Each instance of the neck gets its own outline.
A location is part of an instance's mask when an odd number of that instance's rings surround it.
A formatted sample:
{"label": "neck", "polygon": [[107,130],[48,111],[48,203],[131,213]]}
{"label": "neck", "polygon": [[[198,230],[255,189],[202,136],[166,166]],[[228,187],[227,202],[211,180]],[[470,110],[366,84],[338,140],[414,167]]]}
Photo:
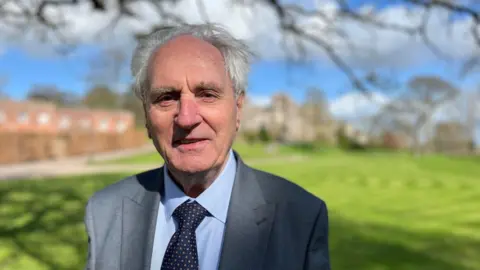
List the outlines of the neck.
{"label": "neck", "polygon": [[231,153],[228,153],[222,165],[215,166],[210,169],[206,171],[193,173],[189,173],[183,172],[173,169],[168,168],[168,172],[170,176],[176,185],[188,196],[194,198],[198,197],[204,191],[212,184],[221,172],[225,167],[229,159],[228,155]]}

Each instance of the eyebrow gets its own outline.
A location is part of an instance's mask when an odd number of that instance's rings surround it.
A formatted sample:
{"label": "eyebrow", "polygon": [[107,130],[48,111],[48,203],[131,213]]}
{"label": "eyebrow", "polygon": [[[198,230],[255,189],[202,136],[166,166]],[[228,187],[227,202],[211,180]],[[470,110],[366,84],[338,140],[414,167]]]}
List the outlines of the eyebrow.
{"label": "eyebrow", "polygon": [[197,87],[211,89],[215,90],[219,90],[220,88],[216,83],[210,82],[205,82],[203,81],[199,83],[195,86]]}
{"label": "eyebrow", "polygon": [[150,94],[153,95],[158,95],[167,93],[172,92],[178,91],[179,90],[175,87],[171,86],[165,86],[161,87],[155,87],[150,89]]}
{"label": "eyebrow", "polygon": [[[177,87],[171,86],[163,86],[159,87],[155,87],[150,89],[150,94],[153,95],[159,95],[167,93],[180,91]],[[195,83],[195,88],[204,88],[209,89],[218,90],[221,88],[215,83],[202,81],[196,84]]]}

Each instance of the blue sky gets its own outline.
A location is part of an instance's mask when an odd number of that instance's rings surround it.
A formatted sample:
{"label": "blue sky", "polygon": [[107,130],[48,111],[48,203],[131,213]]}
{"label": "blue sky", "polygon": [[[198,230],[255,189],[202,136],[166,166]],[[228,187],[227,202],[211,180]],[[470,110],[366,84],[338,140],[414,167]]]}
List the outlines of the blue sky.
{"label": "blue sky", "polygon": [[[13,99],[23,99],[32,85],[55,85],[61,89],[78,94],[84,93],[88,86],[83,78],[89,68],[88,59],[90,48],[79,48],[79,53],[72,57],[47,57],[35,56],[16,48],[10,48],[1,56],[0,67],[0,73],[8,76],[8,82],[5,88],[6,93]],[[295,64],[281,60],[260,60],[253,63],[249,81],[249,92],[253,95],[268,96],[278,91],[287,91],[298,100],[302,99],[306,88],[310,86],[317,86],[328,92],[329,97],[335,97],[339,91],[349,87],[343,73],[331,68],[323,67],[322,63],[310,64]]]}
{"label": "blue sky", "polygon": [[[96,50],[95,46],[80,46],[72,56],[53,55],[49,53],[32,53],[21,48],[36,48],[32,40],[29,44],[21,46],[4,46],[3,51],[0,55],[0,75],[9,78],[4,90],[12,99],[23,99],[31,86],[36,84],[45,85],[55,85],[59,88],[79,95],[83,94],[88,87],[84,79],[85,74],[89,67],[89,61]],[[312,64],[294,65],[285,61],[278,57],[273,57],[268,59],[260,60],[253,64],[249,82],[249,93],[253,96],[269,96],[278,91],[286,91],[298,101],[302,101],[307,87],[315,86],[324,90],[331,101],[351,90],[350,85],[344,74],[335,67],[324,58]],[[463,89],[471,89],[478,83],[473,76],[463,79],[458,78],[451,64],[447,64],[428,56],[415,44],[411,44],[403,40],[394,39],[390,42],[380,42],[378,46],[385,46],[390,58],[387,62],[394,66],[401,62],[401,66],[397,68],[396,75],[402,82],[416,74],[433,74],[451,80]],[[400,1],[373,0],[369,1],[353,0],[347,2],[356,9],[363,4],[372,4],[383,10],[394,10],[388,15],[401,21],[405,19],[395,7]],[[227,15],[223,11],[209,17],[220,22],[230,24],[230,28],[242,35],[241,22],[231,22],[235,20],[234,11]],[[469,47],[464,48],[456,45],[447,40],[443,48],[449,51],[468,51]],[[261,40],[265,34],[272,32],[267,26],[263,31],[255,34]],[[267,51],[279,46],[267,41],[263,48]],[[91,25],[96,18],[87,13],[85,20]],[[300,0],[306,7],[313,7],[313,1],[305,0]],[[367,65],[376,66],[375,58]],[[266,25],[272,24],[270,21],[266,20],[262,22]],[[257,30],[247,28],[247,33]],[[434,29],[433,35],[442,30]],[[393,46],[397,42],[401,44],[397,47]],[[228,23],[223,16],[228,16]],[[81,14],[79,11],[72,15]],[[391,35],[384,38],[391,39]],[[250,40],[251,44],[257,42]],[[419,52],[408,53],[415,50]],[[458,44],[465,46],[462,42]],[[254,25],[259,23],[254,21]]]}
{"label": "blue sky", "polygon": [[84,91],[84,86],[81,80],[81,75],[87,68],[86,62],[79,59],[69,60],[71,59],[60,57],[53,58],[47,57],[40,57],[31,55],[27,52],[14,48],[10,48],[1,56],[0,67],[0,73],[8,78],[5,90],[8,96],[14,99],[23,99],[30,88],[35,84],[46,85],[55,85],[60,88],[77,93]]}
{"label": "blue sky", "polygon": [[[303,102],[306,88],[314,86],[323,90],[330,102],[330,109],[335,116],[351,119],[357,118],[378,106],[351,92],[352,88],[344,73],[334,66],[318,47],[307,47],[308,53],[317,59],[315,63],[303,64],[292,64],[285,61],[280,49],[283,38],[278,29],[275,14],[268,8],[256,7],[252,15],[241,10],[229,8],[228,1],[204,1],[210,21],[221,23],[236,36],[246,41],[262,58],[253,64],[249,80],[249,94],[253,100],[263,101],[274,93],[280,91],[288,92],[297,102]],[[121,44],[127,51],[132,50],[132,45],[128,39],[132,31],[155,23],[151,8],[139,5],[136,10],[138,14],[143,15],[147,22],[135,23],[131,21],[121,21],[111,37],[105,36],[103,41],[89,39],[95,31],[95,27],[101,27],[108,21],[104,14],[94,14],[85,7],[63,11],[74,22],[70,31],[74,36],[85,38],[84,42],[90,46],[80,45],[71,56],[55,55],[48,51],[43,51],[43,46],[32,40],[27,40],[16,45],[4,41],[0,41],[0,78],[7,77],[7,83],[2,91],[15,100],[23,99],[33,85],[53,85],[76,96],[83,95],[89,86],[84,79],[91,59],[98,50],[99,45],[112,44]],[[458,77],[458,64],[475,54],[480,56],[480,49],[468,35],[470,28],[469,22],[465,16],[456,16],[451,26],[453,35],[449,36],[442,23],[448,14],[439,10],[433,10],[429,16],[433,22],[428,27],[429,37],[444,53],[448,53],[455,61],[448,63],[439,60],[417,40],[396,34],[376,30],[359,32],[366,29],[345,21],[339,21],[339,27],[359,46],[374,46],[374,54],[351,56],[351,51],[344,51],[339,54],[351,63],[384,71],[389,68],[400,82],[404,82],[414,75],[436,75],[451,81],[463,91],[479,90],[480,82],[472,73],[469,77],[462,79]],[[405,1],[369,0],[349,0],[349,5],[354,9],[366,4],[375,6],[378,16],[392,24],[415,25],[423,19],[423,11],[400,4]],[[176,13],[189,23],[197,23],[203,20],[197,10],[190,8],[196,5],[196,0],[180,0],[174,8]],[[332,0],[320,0],[319,8],[328,16],[335,16],[336,8]],[[283,0],[311,8],[315,7],[314,0]],[[316,30],[317,36],[335,40],[328,31]],[[480,142],[480,125],[477,130],[477,142]],[[123,81],[131,80],[127,75]]]}
{"label": "blue sky", "polygon": [[[16,48],[8,48],[0,58],[0,74],[9,78],[4,90],[12,99],[23,99],[32,85],[55,85],[61,89],[77,94],[83,94],[88,86],[83,78],[89,67],[89,56],[93,49],[80,47],[74,56],[42,56],[34,55]],[[328,66],[322,62],[302,64],[295,64],[281,60],[259,60],[253,64],[249,80],[249,93],[256,96],[269,96],[278,91],[287,91],[297,100],[302,101],[306,87],[314,86],[323,89],[329,98],[333,99],[351,89],[348,81],[343,73],[334,67]],[[405,80],[413,74],[435,74],[450,79],[459,85],[468,88],[473,86],[475,82],[472,75],[464,80],[459,80],[451,70],[438,62],[435,62],[420,66],[412,67],[397,73],[400,80]]]}
{"label": "blue sky", "polygon": [[[273,13],[269,10],[256,8],[257,15],[246,20],[241,11],[229,9],[225,1],[205,1],[206,8],[212,21],[224,24],[234,35],[245,40],[260,54],[266,56],[253,63],[249,81],[249,94],[254,99],[261,100],[279,91],[287,92],[297,101],[303,101],[306,89],[313,86],[322,89],[331,103],[331,109],[335,107],[344,112],[361,104],[366,104],[356,97],[349,96],[352,89],[344,73],[336,67],[317,48],[306,48],[317,58],[316,62],[305,64],[293,64],[285,61],[279,49],[281,40]],[[365,56],[361,59],[349,58],[349,52],[340,55],[353,63],[386,71],[385,67],[395,71],[395,76],[400,82],[404,82],[413,75],[437,75],[452,82],[465,92],[478,88],[480,81],[471,75],[465,79],[458,78],[458,65],[468,57],[480,51],[465,35],[470,29],[465,17],[456,17],[453,27],[454,36],[447,36],[444,28],[435,23],[430,26],[430,37],[444,52],[448,52],[456,62],[452,63],[445,63],[436,58],[417,41],[384,32],[375,32],[375,38],[364,33],[358,33],[358,28],[347,23],[342,25],[353,41],[374,46],[379,55]],[[7,77],[7,82],[3,90],[10,97],[17,100],[25,98],[28,91],[33,85],[53,85],[76,96],[83,95],[89,86],[84,78],[89,67],[89,62],[98,50],[100,44],[105,45],[105,40],[98,42],[87,41],[88,46],[80,45],[72,55],[66,56],[53,54],[43,50],[41,45],[30,40],[16,45],[0,43],[0,77]],[[418,10],[406,14],[406,6],[398,5],[403,1],[370,0],[372,1],[349,0],[350,7],[358,8],[365,4],[371,4],[381,11],[380,16],[394,24],[413,23],[424,15]],[[106,21],[104,15],[94,14],[86,9],[68,11],[76,26],[72,32],[78,36],[89,36],[94,30],[92,25],[101,25]],[[181,0],[176,9],[188,22],[197,22],[201,19],[196,11],[190,8],[197,0]],[[131,44],[123,38],[136,27],[125,21],[123,25],[117,26],[119,39],[112,40],[108,39],[107,43],[125,44],[125,50],[132,50]],[[441,22],[446,14],[435,11],[431,15],[433,22]],[[335,14],[328,0],[323,0],[321,8],[325,8],[326,14]],[[315,7],[312,0],[296,0],[295,2],[309,8]],[[146,12],[145,17],[150,18],[148,10],[140,8],[136,12]],[[355,117],[360,114],[353,110],[348,117]],[[123,81],[131,80],[127,75]],[[329,35],[322,32],[319,36]],[[284,0],[289,3],[294,0]]]}

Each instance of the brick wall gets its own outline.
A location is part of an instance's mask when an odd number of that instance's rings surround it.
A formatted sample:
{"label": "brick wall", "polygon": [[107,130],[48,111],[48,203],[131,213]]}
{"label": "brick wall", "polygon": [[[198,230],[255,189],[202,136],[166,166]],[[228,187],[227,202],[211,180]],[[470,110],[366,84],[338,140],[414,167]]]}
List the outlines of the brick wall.
{"label": "brick wall", "polygon": [[144,131],[135,130],[135,121],[133,113],[126,111],[92,110],[85,108],[57,108],[54,104],[35,101],[20,101],[0,100],[0,164],[7,164],[40,160],[59,159],[59,158],[132,148],[144,145],[147,139]]}
{"label": "brick wall", "polygon": [[131,129],[121,134],[110,133],[86,132],[82,133],[76,132],[66,132],[57,134],[20,133],[4,131],[0,133],[0,164],[9,164],[32,161],[59,159],[61,158],[82,155],[133,148],[142,146],[148,141],[145,132]]}

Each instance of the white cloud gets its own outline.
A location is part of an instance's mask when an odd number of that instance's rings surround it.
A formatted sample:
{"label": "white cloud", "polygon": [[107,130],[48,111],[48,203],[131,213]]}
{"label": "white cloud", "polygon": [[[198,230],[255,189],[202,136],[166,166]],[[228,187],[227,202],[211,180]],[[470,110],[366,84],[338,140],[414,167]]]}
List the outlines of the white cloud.
{"label": "white cloud", "polygon": [[[321,10],[330,18],[335,19],[335,28],[343,30],[355,46],[353,54],[347,47],[321,19],[301,20],[303,26],[309,31],[335,45],[335,47],[346,60],[360,67],[384,66],[391,67],[407,67],[431,60],[433,56],[418,38],[412,38],[400,33],[386,30],[379,30],[339,18],[336,1],[326,0],[318,0],[311,3]],[[231,4],[235,1],[226,0],[220,1],[203,1],[209,21],[223,23],[236,37],[246,40],[251,47],[260,55],[267,58],[280,58],[285,56],[282,46],[283,38],[278,28],[278,21],[273,10],[258,2],[252,7],[248,7]],[[56,10],[50,10],[50,14],[55,18],[64,17],[71,25],[66,35],[79,37],[86,43],[118,42],[124,45],[126,50],[130,50],[134,44],[130,33],[140,30],[147,30],[153,25],[159,22],[160,18],[153,5],[146,1],[137,1],[131,4],[133,10],[137,13],[140,20],[128,19],[119,20],[116,29],[98,34],[99,29],[105,28],[114,16],[114,12],[106,13],[94,12],[87,2],[82,2],[73,8],[69,7]],[[452,24],[452,36],[448,36],[448,31],[443,27],[448,15],[444,10],[434,10],[431,14],[429,28],[430,37],[438,46],[445,53],[456,59],[468,57],[479,51],[469,33],[472,21],[462,17]],[[408,9],[401,5],[393,5],[375,12],[378,19],[388,23],[409,26],[418,24],[422,18],[423,14],[422,10],[417,8]],[[197,7],[197,0],[183,0],[173,4],[165,4],[165,9],[172,11],[182,18],[191,23],[197,23],[203,20]],[[319,47],[307,46],[308,54],[324,60],[328,58]],[[371,5],[365,5],[361,10],[365,13],[375,10]],[[112,38],[112,34],[117,38]]]}
{"label": "white cloud", "polygon": [[[333,116],[339,119],[355,121],[359,120],[363,120],[379,112],[382,107],[392,101],[392,98],[381,92],[373,92],[369,98],[365,94],[358,92],[349,92],[345,94],[329,101],[329,110]],[[475,116],[480,122],[480,93],[475,94],[472,92],[465,91],[455,100],[444,105],[438,108],[433,116],[434,122],[449,121],[464,120],[467,113],[467,109],[471,106],[475,109]],[[248,100],[253,104],[259,106],[266,106],[270,104],[271,100],[271,96],[258,94],[248,94]],[[476,103],[469,104],[473,98]]]}
{"label": "white cloud", "polygon": [[271,96],[265,95],[255,95],[249,94],[248,99],[253,105],[263,107],[269,106],[271,102]]}
{"label": "white cloud", "polygon": [[[381,106],[387,104],[389,101],[388,97],[381,94],[375,93],[372,100],[367,99],[359,93],[352,92],[333,100],[330,104],[330,109],[333,115],[338,119],[346,120],[347,121],[356,128],[367,131],[372,127],[369,118],[381,109]],[[458,99],[439,108],[432,118],[433,121],[427,124],[421,132],[422,136],[422,140],[426,139],[433,130],[436,123],[447,121],[466,121],[467,117],[468,103],[472,97],[469,93],[464,92]],[[476,102],[472,105],[475,110],[474,120],[475,130],[474,138],[476,143],[480,146],[480,95],[477,95]]]}
{"label": "white cloud", "polygon": [[[391,100],[387,95],[377,92],[372,93],[371,99],[367,97],[363,94],[358,92],[350,92],[331,101],[329,107],[332,114],[336,117],[344,119],[354,119],[368,117],[378,112],[384,105],[388,104]],[[433,116],[434,122],[443,121],[447,121],[463,119],[464,121],[468,108],[475,108],[475,117],[480,120],[480,94],[476,94],[476,98],[474,93],[465,91],[460,94],[458,98],[445,104],[437,109]]]}
{"label": "white cloud", "polygon": [[467,119],[467,115],[473,115],[474,118],[480,120],[480,93],[475,92],[471,91],[464,91],[458,98],[445,104],[437,110],[433,117],[434,121],[438,122],[441,121],[464,121]]}
{"label": "white cloud", "polygon": [[[348,61],[354,65],[363,68],[382,67],[405,68],[437,59],[430,48],[426,46],[423,39],[419,36],[411,36],[398,31],[380,29],[350,21],[343,21],[339,26],[349,37],[355,49],[352,53],[345,42],[340,42],[338,46]],[[429,22],[427,26],[429,38],[443,54],[455,60],[464,59],[480,52],[471,35],[469,35],[472,21],[466,18],[456,20],[451,25],[451,36],[445,25],[449,15],[445,10],[435,9],[431,13]],[[414,8],[408,9],[402,5],[392,5],[375,13],[377,20],[389,24],[405,27],[414,27],[420,24],[424,14],[422,8]]]}
{"label": "white cloud", "polygon": [[[369,99],[360,93],[355,92],[351,92],[340,97],[330,102],[330,112],[338,119],[346,120],[356,127],[361,129],[370,128],[369,117],[378,112],[383,106],[391,101],[388,97],[380,93],[373,93],[372,99]],[[476,140],[480,145],[480,92],[476,97],[470,92],[463,92],[457,99],[438,108],[432,117],[432,121],[425,127],[425,131],[433,128],[436,123],[447,121],[458,121],[467,123],[468,115],[472,112],[468,111],[473,108],[475,110],[473,116],[476,129]]]}
{"label": "white cloud", "polygon": [[385,95],[381,93],[376,92],[372,93],[370,98],[361,93],[357,92],[351,92],[340,97],[330,102],[329,107],[331,113],[336,117],[343,119],[354,119],[363,118],[374,114],[378,112],[381,107],[389,102],[389,98]]}

